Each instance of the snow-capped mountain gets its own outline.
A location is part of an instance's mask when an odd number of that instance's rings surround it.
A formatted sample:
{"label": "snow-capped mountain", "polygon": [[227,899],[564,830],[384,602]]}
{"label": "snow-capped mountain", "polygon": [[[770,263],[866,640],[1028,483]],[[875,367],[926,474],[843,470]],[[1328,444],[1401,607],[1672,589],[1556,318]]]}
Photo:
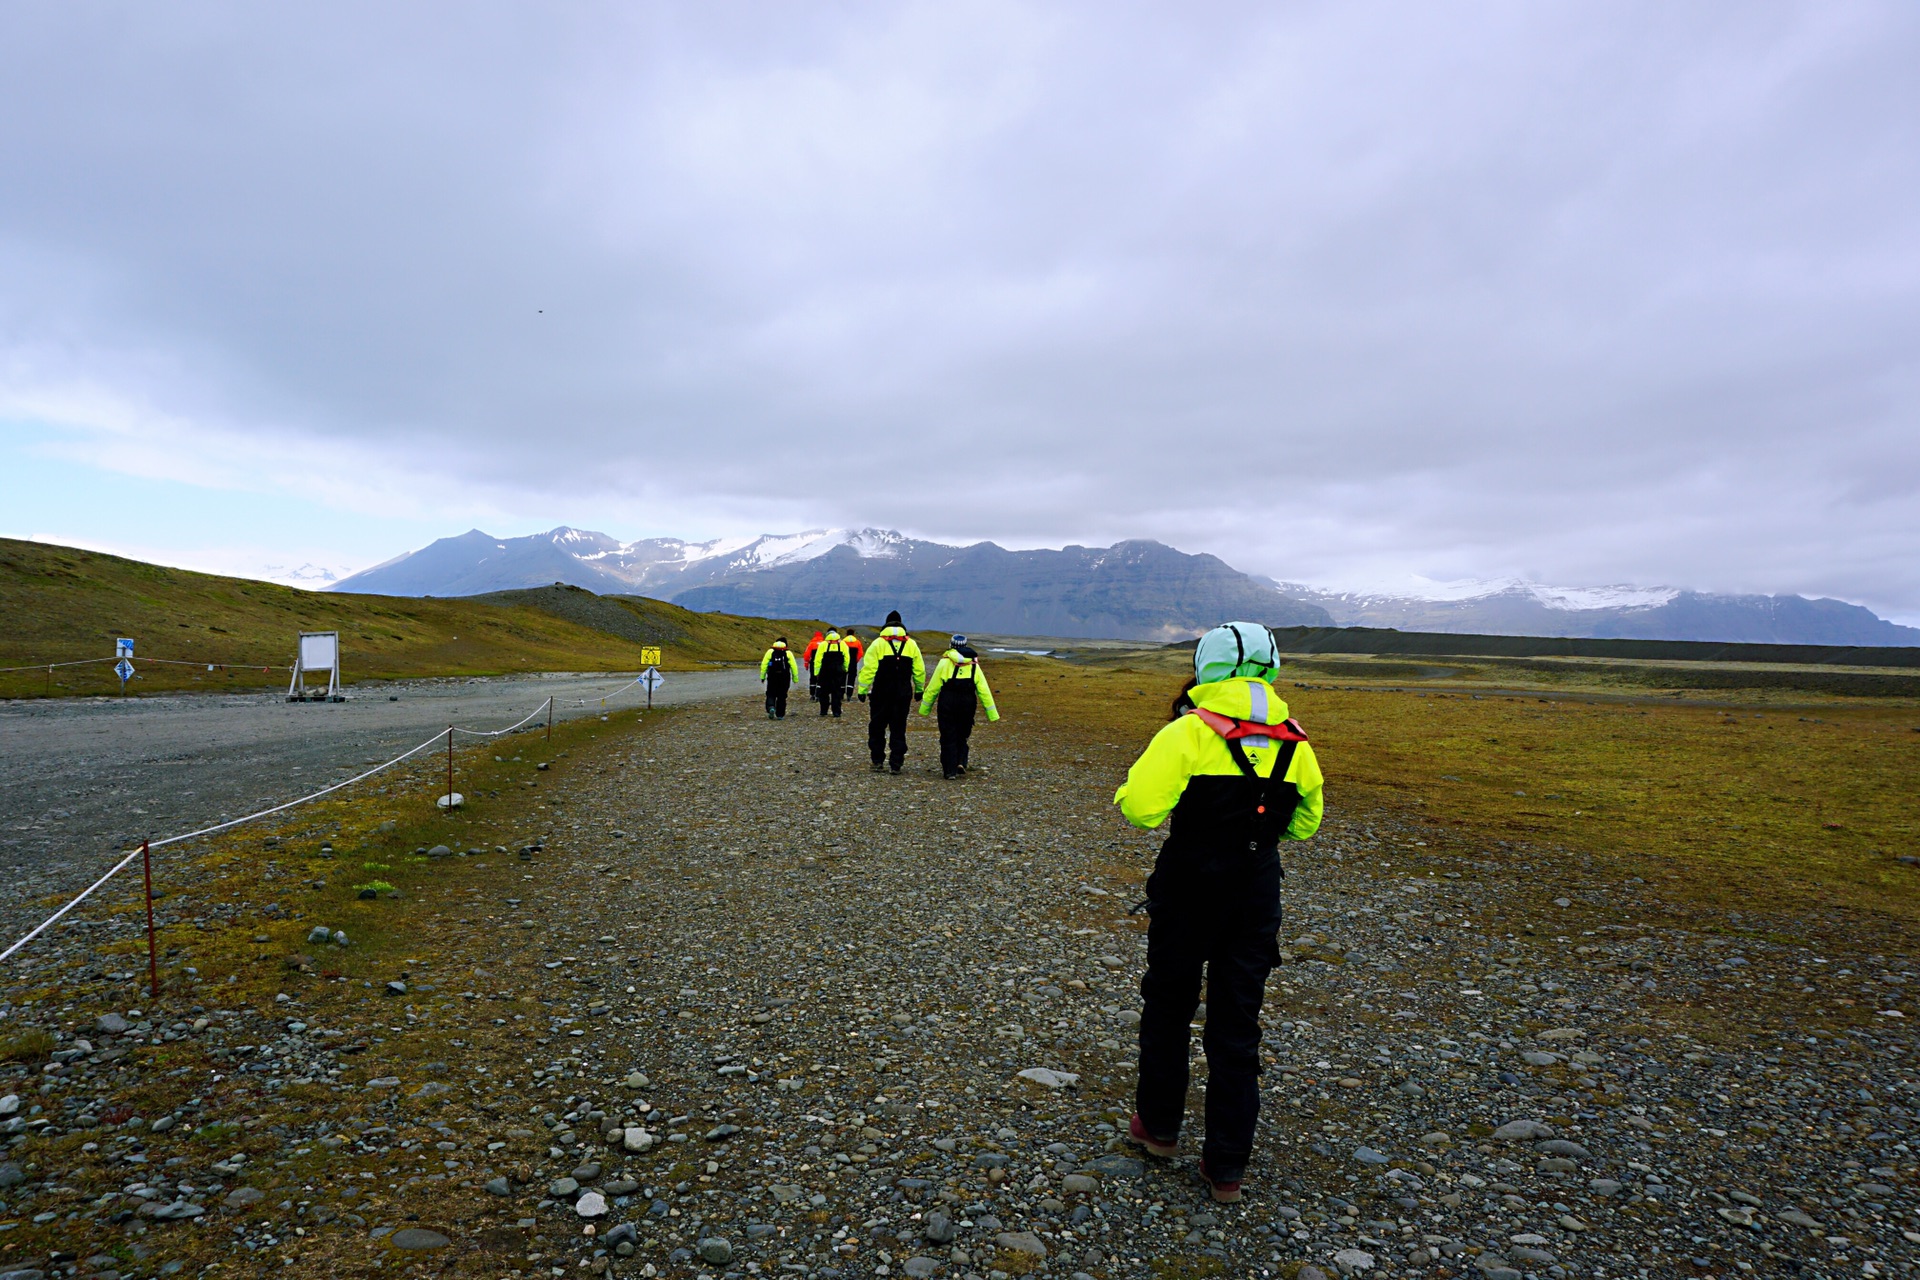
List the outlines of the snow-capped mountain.
{"label": "snow-capped mountain", "polygon": [[915,625],[1016,634],[1169,640],[1189,636],[1226,617],[1255,618],[1278,625],[1329,625],[1327,612],[1299,602],[1211,556],[1192,556],[1153,542],[1124,542],[1111,547],[1010,552],[989,542],[960,547],[911,539],[891,530],[839,529],[702,542],[658,538],[623,542],[603,534],[564,527],[524,538],[496,538],[474,529],[342,580],[332,589],[400,595],[474,595],[561,582],[606,594],[645,594],[701,609],[763,616],[831,618],[845,625],[871,625],[897,608]]}
{"label": "snow-capped mountain", "polygon": [[403,595],[464,595],[564,582],[604,593],[634,593],[666,598],[720,577],[805,562],[844,545],[863,557],[892,555],[907,540],[897,533],[875,530],[813,530],[795,534],[690,542],[662,537],[623,542],[603,533],[562,526],[541,534],[498,539],[479,530],[439,541],[338,581],[334,590]]}
{"label": "snow-capped mountain", "polygon": [[1359,590],[1330,590],[1250,576],[1209,555],[1190,555],[1148,540],[1103,547],[1012,552],[988,542],[960,548],[875,529],[831,529],[694,542],[663,538],[621,541],[602,533],[563,527],[520,538],[496,538],[476,529],[334,582],[332,590],[404,595],[474,595],[561,582],[606,594],[637,594],[672,600],[693,608],[759,616],[828,618],[844,625],[870,625],[897,607],[914,626],[1041,636],[1170,640],[1187,637],[1228,617],[1285,625],[1382,627],[1425,632],[1838,645],[1917,645],[1920,629],[1897,626],[1854,604],[1799,596],[1713,595],[1671,587],[1557,587],[1517,580],[1444,582],[1415,578]]}
{"label": "snow-capped mountain", "polygon": [[335,569],[310,563],[304,563],[295,567],[280,565],[263,565],[260,569],[260,576],[263,580],[283,585],[312,590],[329,590],[343,576]]}
{"label": "snow-capped mountain", "polygon": [[1700,593],[1679,588],[1626,586],[1558,587],[1514,579],[1447,581],[1412,578],[1372,589],[1340,591],[1283,583],[1275,584],[1283,593],[1323,607],[1339,625],[1444,633],[1841,645],[1912,645],[1920,643],[1920,630],[1886,622],[1863,607],[1828,598]]}

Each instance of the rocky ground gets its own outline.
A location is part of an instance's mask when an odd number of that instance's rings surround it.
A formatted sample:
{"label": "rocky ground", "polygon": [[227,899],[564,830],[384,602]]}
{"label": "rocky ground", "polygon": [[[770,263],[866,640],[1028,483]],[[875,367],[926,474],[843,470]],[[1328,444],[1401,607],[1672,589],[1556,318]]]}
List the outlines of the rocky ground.
{"label": "rocky ground", "polygon": [[1131,752],[1018,714],[978,732],[980,768],[960,784],[942,781],[927,732],[899,777],[867,771],[864,719],[766,721],[750,703],[683,708],[559,759],[503,837],[441,859],[404,900],[406,939],[374,973],[325,937],[341,913],[302,891],[317,842],[292,833],[269,863],[225,864],[167,903],[170,989],[156,1004],[132,996],[133,930],[101,923],[66,931],[13,975],[8,1029],[46,1028],[51,1056],[0,1068],[9,1155],[0,1170],[0,1275],[467,1273],[497,1276],[1296,1276],[1818,1276],[1911,1274],[1918,1259],[1912,957],[1819,953],[1794,940],[1672,928],[1645,886],[1594,884],[1564,855],[1467,843],[1389,814],[1343,811],[1335,775],[1326,832],[1288,860],[1286,961],[1270,987],[1264,1117],[1244,1203],[1211,1204],[1188,1157],[1147,1161],[1125,1146],[1144,934],[1130,907],[1157,840],[1124,827],[1107,801]]}

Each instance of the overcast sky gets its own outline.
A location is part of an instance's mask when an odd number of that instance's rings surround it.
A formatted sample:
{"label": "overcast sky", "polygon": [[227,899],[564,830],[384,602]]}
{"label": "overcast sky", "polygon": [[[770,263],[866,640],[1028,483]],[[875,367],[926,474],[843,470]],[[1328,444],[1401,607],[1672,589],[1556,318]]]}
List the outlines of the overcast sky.
{"label": "overcast sky", "polygon": [[936,539],[1031,546],[1153,537],[1277,577],[1337,586],[1463,576],[1833,594],[1920,622],[1920,7],[1907,3],[1040,4],[92,5],[67,0],[0,7],[0,528],[186,564],[251,572],[310,561],[346,571],[471,526],[514,535],[568,522],[630,539],[873,524]]}

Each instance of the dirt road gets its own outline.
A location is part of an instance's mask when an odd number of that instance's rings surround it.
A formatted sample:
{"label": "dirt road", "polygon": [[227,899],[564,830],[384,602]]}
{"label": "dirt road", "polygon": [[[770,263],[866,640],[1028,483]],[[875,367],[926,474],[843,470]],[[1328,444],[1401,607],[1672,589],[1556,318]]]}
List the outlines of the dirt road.
{"label": "dirt road", "polygon": [[[78,890],[108,864],[108,852],[244,814],[295,797],[389,759],[449,725],[488,730],[509,726],[554,696],[559,720],[600,713],[600,697],[613,692],[612,707],[644,706],[645,694],[622,677],[553,675],[529,678],[408,681],[361,686],[346,703],[288,703],[277,693],[24,701],[0,704],[0,931],[11,936],[31,913],[20,905],[50,893]],[[656,706],[740,695],[758,686],[752,671],[670,673],[655,699]]]}

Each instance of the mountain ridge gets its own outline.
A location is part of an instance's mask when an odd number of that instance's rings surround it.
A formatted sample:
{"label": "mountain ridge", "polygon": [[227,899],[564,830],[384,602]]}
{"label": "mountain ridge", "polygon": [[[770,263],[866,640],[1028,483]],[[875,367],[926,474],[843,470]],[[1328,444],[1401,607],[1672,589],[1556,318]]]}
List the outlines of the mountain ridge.
{"label": "mountain ridge", "polygon": [[1107,548],[1010,551],[988,541],[960,547],[908,538],[890,529],[829,529],[696,543],[673,539],[620,540],[564,526],[538,534],[501,540],[474,529],[338,581],[330,590],[405,595],[479,595],[564,582],[603,594],[646,594],[705,611],[787,616],[787,601],[809,600],[805,614],[871,626],[897,608],[916,625],[1002,633],[1165,641],[1195,634],[1225,617],[1248,617],[1278,625],[1329,625],[1326,610],[1300,602],[1211,555],[1191,555],[1152,541],[1123,542]]}
{"label": "mountain ridge", "polygon": [[1387,628],[1406,631],[1604,639],[1684,640],[1732,643],[1898,646],[1920,645],[1920,629],[1885,621],[1861,605],[1823,597],[1710,593],[1670,587],[1554,588],[1532,583],[1486,583],[1478,594],[1396,595],[1374,592],[1334,592],[1282,583],[1279,589],[1327,610],[1339,626]]}
{"label": "mountain ridge", "polygon": [[703,610],[771,616],[826,616],[870,626],[896,607],[915,625],[1015,634],[1164,641],[1185,638],[1220,620],[1237,617],[1278,626],[1352,626],[1460,634],[1828,645],[1920,645],[1920,630],[1886,621],[1862,606],[1824,597],[1715,594],[1664,586],[1555,587],[1515,580],[1446,583],[1417,581],[1411,590],[1336,591],[1245,573],[1214,556],[1189,554],[1150,540],[1014,552],[988,541],[957,547],[874,528],[826,529],[692,542],[664,537],[622,542],[604,533],[561,526],[519,538],[497,538],[474,528],[331,583],[326,590],[404,595],[474,595],[566,583],[602,594],[651,596]]}

